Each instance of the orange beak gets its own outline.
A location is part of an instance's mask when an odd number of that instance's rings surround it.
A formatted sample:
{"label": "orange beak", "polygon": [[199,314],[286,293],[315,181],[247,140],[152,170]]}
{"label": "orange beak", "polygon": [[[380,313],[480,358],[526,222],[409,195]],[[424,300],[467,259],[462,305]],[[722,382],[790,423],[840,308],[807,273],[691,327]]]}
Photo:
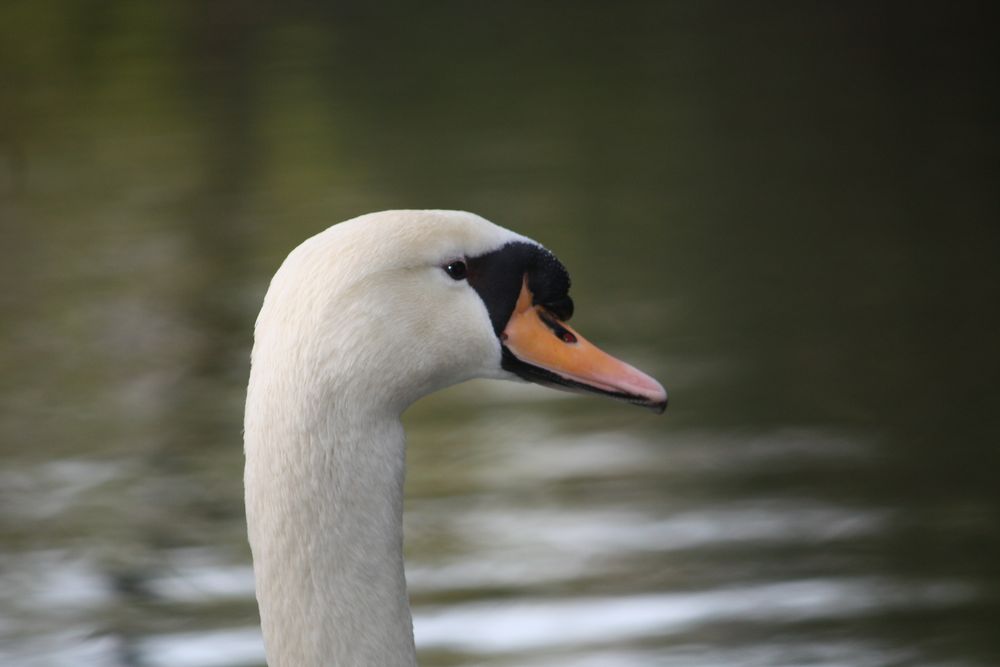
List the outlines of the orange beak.
{"label": "orange beak", "polygon": [[505,365],[509,370],[530,381],[566,390],[596,393],[650,408],[661,414],[667,407],[667,393],[659,382],[636,368],[607,354],[592,344],[542,306],[534,304],[532,295],[525,280],[513,312],[500,338],[504,347]]}

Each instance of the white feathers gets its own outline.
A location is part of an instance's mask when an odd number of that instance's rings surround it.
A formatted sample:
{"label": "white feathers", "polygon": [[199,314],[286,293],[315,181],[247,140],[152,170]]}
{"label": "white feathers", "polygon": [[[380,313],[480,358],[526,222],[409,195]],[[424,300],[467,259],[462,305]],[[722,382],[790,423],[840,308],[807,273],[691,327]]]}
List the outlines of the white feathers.
{"label": "white feathers", "polygon": [[398,415],[414,400],[437,389],[475,377],[502,377],[499,345],[484,304],[467,282],[451,280],[441,267],[453,259],[485,253],[524,238],[472,214],[452,211],[390,211],[366,215],[334,226],[304,242],[289,255],[273,279],[257,321],[245,417],[246,509],[265,644],[271,667],[415,665],[415,656],[402,561],[402,492],[404,472],[404,436]]}

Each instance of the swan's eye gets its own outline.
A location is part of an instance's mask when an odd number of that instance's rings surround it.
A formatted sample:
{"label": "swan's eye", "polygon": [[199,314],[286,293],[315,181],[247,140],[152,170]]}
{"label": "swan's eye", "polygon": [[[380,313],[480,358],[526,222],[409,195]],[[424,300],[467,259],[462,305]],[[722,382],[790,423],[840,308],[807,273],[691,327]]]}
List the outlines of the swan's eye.
{"label": "swan's eye", "polygon": [[443,267],[450,277],[455,280],[464,280],[467,276],[467,267],[465,262],[460,260],[450,262],[450,263]]}

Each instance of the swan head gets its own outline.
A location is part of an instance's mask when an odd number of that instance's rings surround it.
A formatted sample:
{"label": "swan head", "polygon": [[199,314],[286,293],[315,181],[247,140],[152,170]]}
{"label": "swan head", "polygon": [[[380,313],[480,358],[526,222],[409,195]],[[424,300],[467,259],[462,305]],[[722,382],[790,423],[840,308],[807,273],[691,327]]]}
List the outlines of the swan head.
{"label": "swan head", "polygon": [[536,242],[472,214],[459,211],[415,210],[372,213],[338,224],[304,242],[289,255],[273,279],[256,325],[253,364],[257,371],[264,360],[298,373],[304,384],[335,392],[339,400],[374,402],[399,411],[426,393],[473,378],[519,379],[565,390],[598,394],[663,411],[667,401],[666,391],[655,379],[598,349],[567,324],[573,313],[569,275],[556,256]]}

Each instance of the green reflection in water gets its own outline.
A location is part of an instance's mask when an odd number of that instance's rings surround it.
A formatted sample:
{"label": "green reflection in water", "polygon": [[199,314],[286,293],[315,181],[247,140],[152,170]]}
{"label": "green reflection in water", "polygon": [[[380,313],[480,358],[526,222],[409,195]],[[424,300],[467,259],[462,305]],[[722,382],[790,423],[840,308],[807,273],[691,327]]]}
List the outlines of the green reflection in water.
{"label": "green reflection in water", "polygon": [[[580,330],[661,376],[672,393],[671,411],[660,421],[618,405],[473,385],[434,396],[410,411],[409,556],[428,573],[500,554],[499,568],[526,557],[533,572],[413,590],[418,610],[438,603],[707,590],[740,584],[848,576],[882,577],[902,587],[956,581],[975,593],[947,607],[913,605],[787,622],[730,619],[611,645],[654,665],[704,652],[718,663],[800,647],[800,662],[820,661],[812,647],[853,639],[856,662],[958,660],[985,665],[1000,659],[997,641],[1000,523],[994,472],[998,467],[998,282],[997,115],[986,11],[971,3],[946,9],[701,4],[549,5],[231,5],[38,2],[0,8],[0,279],[0,365],[0,501],[6,589],[2,630],[8,639],[41,632],[40,652],[61,628],[121,637],[121,662],[144,665],[141,638],[164,633],[251,626],[256,612],[247,594],[191,602],[158,597],[156,584],[179,549],[206,548],[218,565],[246,566],[240,493],[240,414],[251,323],[271,273],[291,246],[330,223],[370,210],[399,207],[466,208],[536,238],[555,250],[573,273]],[[94,565],[107,596],[66,614],[31,601],[39,552]],[[605,553],[601,535],[579,536],[580,560],[546,571],[559,546],[532,552],[529,521],[557,535],[621,522],[650,537]],[[497,655],[490,664],[524,664],[544,653],[573,662],[608,646]],[[524,542],[491,541],[468,523],[505,527],[509,518],[526,517]],[[745,537],[683,542],[684,517]],[[463,651],[439,647],[426,652],[425,665],[470,664]],[[795,507],[808,511],[787,521],[804,537],[765,537]],[[807,531],[808,522],[841,526],[832,533]]]}

